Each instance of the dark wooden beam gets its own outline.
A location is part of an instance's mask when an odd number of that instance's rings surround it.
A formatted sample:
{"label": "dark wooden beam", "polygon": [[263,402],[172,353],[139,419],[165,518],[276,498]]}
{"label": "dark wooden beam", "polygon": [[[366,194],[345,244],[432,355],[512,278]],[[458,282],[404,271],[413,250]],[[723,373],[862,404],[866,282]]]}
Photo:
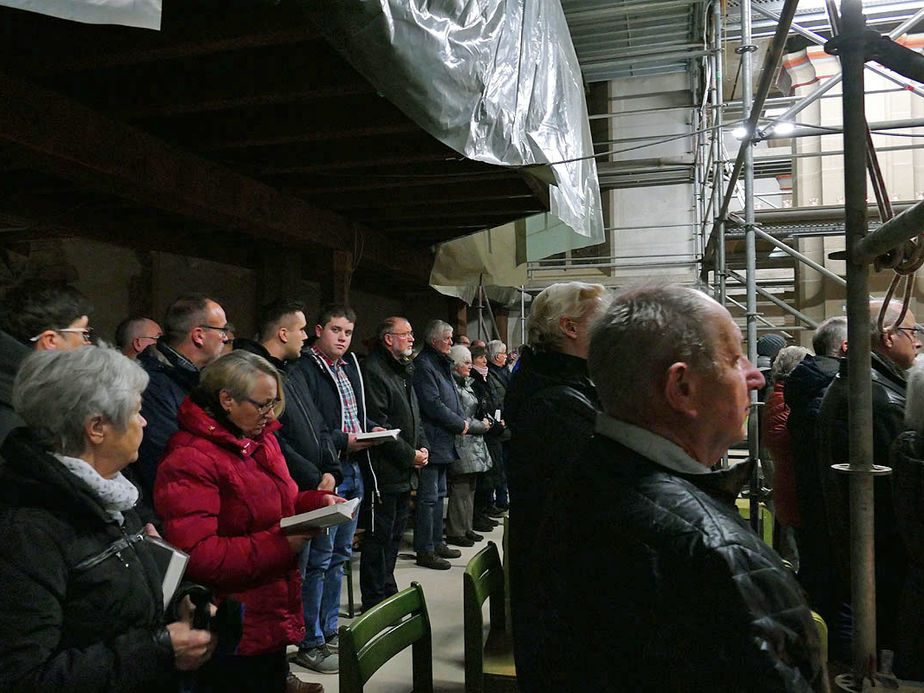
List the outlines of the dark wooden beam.
{"label": "dark wooden beam", "polygon": [[428,186],[424,190],[419,186],[390,188],[384,191],[368,190],[359,193],[352,191],[334,192],[330,190],[289,190],[288,192],[323,203],[327,208],[339,211],[359,209],[366,207],[384,208],[393,207],[426,207],[436,204],[449,204],[496,202],[510,201],[512,205],[523,204],[525,200],[533,200],[533,192],[517,177],[481,183],[476,180],[466,183],[442,182]]}
{"label": "dark wooden beam", "polygon": [[362,260],[427,281],[432,258],[426,251],[406,246],[336,214],[294,198],[225,167],[207,161],[55,93],[0,72],[0,141],[27,150],[39,169],[139,203],[283,245],[319,246],[333,250],[353,252],[357,237],[365,239]]}

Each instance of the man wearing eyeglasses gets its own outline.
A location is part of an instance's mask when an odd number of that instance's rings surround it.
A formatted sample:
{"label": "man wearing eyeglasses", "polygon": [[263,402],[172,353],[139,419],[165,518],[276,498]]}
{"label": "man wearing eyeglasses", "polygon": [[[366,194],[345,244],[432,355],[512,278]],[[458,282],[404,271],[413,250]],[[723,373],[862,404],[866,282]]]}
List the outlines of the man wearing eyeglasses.
{"label": "man wearing eyeglasses", "polygon": [[224,310],[217,302],[203,295],[192,294],[179,297],[168,308],[163,322],[164,334],[153,346],[139,355],[138,362],[149,374],[150,382],[143,394],[141,414],[147,422],[135,467],[140,485],[146,497],[150,498],[154,483],[158,461],[170,437],[178,430],[177,413],[181,402],[198,383],[200,370],[219,357],[228,338],[229,327]]}
{"label": "man wearing eyeglasses", "polygon": [[[908,309],[900,322],[902,302],[893,302],[888,305],[880,328],[879,319],[882,301],[872,301],[869,306],[870,320],[873,433],[873,463],[888,467],[890,446],[903,430],[906,389],[906,371],[912,366],[921,342],[913,313]],[[839,372],[825,394],[818,417],[821,477],[836,575],[842,590],[849,595],[850,575],[849,554],[850,532],[848,476],[832,470],[830,465],[849,462],[847,363],[851,357],[848,343],[847,358],[841,361]],[[878,476],[874,482],[875,519],[874,523],[877,645],[879,649],[895,650],[899,597],[907,565],[906,552],[896,521],[890,477]]]}
{"label": "man wearing eyeglasses", "polygon": [[139,354],[156,342],[163,334],[161,327],[152,319],[142,316],[132,316],[122,321],[116,328],[115,337],[116,346],[121,350],[123,354],[132,359],[136,359]]}
{"label": "man wearing eyeglasses", "polygon": [[401,430],[397,438],[377,446],[369,452],[381,494],[381,502],[376,505],[371,530],[364,534],[360,568],[360,583],[363,610],[367,610],[398,591],[394,571],[402,537],[409,514],[411,476],[414,470],[426,466],[429,457],[428,444],[422,427],[418,401],[413,385],[413,363],[411,356],[415,338],[410,324],[404,317],[389,317],[377,327],[377,346],[362,365],[369,416],[387,428]]}
{"label": "man wearing eyeglasses", "polygon": [[11,401],[13,380],[21,362],[33,350],[72,350],[91,343],[92,333],[88,317],[91,307],[86,298],[72,286],[58,283],[27,282],[12,288],[5,294],[0,309],[0,399],[0,443],[12,428],[23,424],[13,410]]}

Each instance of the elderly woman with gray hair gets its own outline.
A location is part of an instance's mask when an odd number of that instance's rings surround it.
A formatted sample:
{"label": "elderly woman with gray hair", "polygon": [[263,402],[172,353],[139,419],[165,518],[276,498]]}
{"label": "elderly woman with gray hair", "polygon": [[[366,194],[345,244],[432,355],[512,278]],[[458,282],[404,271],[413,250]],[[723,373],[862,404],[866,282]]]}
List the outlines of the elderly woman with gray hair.
{"label": "elderly woman with gray hair", "polygon": [[155,508],[162,518],[166,538],[190,555],[187,571],[190,578],[213,588],[219,598],[231,597],[243,605],[243,633],[234,652],[217,651],[214,659],[200,672],[200,681],[217,691],[283,691],[291,677],[285,655],[287,645],[301,641],[305,632],[297,557],[310,538],[309,534],[285,535],[279,527],[282,518],[344,500],[326,491],[300,491],[291,477],[274,433],[281,426],[276,419],[285,406],[279,373],[264,357],[237,349],[203,368],[198,386],[181,404],[178,414],[179,431],[172,436],[160,462],[154,489]]}
{"label": "elderly woman with gray hair", "polygon": [[482,541],[484,537],[473,532],[473,505],[477,475],[486,471],[491,467],[492,461],[483,436],[492,428],[488,418],[481,418],[484,406],[473,388],[472,367],[472,357],[468,346],[456,345],[449,350],[453,365],[453,379],[462,406],[463,414],[468,425],[465,432],[457,436],[459,459],[451,463],[448,472],[448,503],[446,529],[446,543],[458,546],[470,547],[477,541]]}
{"label": "elderly woman with gray hair", "polygon": [[901,593],[896,655],[894,671],[901,679],[924,680],[924,570],[924,362],[918,360],[909,371],[905,412],[905,430],[893,443],[890,462],[892,467],[893,500],[898,527],[907,551],[908,567]]}
{"label": "elderly woman with gray hair", "polygon": [[0,689],[7,691],[164,691],[177,687],[177,671],[197,668],[211,655],[211,635],[182,621],[165,624],[161,576],[143,536],[154,528],[144,526],[134,508],[139,492],[119,472],[136,459],[145,421],[140,414],[140,396],[149,379],[140,366],[112,349],[91,346],[73,351],[38,351],[25,359],[14,381],[13,405],[28,427],[14,430],[1,448],[4,464],[0,473]]}

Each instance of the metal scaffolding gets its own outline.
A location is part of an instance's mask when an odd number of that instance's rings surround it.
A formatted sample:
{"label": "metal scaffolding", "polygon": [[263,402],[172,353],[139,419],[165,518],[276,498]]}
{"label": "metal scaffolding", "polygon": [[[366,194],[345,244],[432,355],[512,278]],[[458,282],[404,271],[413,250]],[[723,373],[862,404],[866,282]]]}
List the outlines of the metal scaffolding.
{"label": "metal scaffolding", "polygon": [[[873,466],[869,323],[869,263],[895,268],[913,262],[904,243],[924,232],[924,200],[895,216],[885,189],[865,115],[864,71],[868,70],[923,98],[924,57],[894,41],[924,20],[924,9],[919,9],[884,36],[866,27],[861,0],[844,0],[839,14],[832,0],[826,2],[832,41],[794,22],[797,0],[786,0],[779,15],[755,5],[754,12],[777,23],[755,91],[751,82],[752,29],[750,0],[741,0],[740,43],[734,49],[741,57],[741,112],[745,131],[732,167],[725,161],[723,133],[726,125],[722,56],[726,30],[718,1],[711,6],[709,83],[703,88],[710,102],[707,114],[696,127],[712,134],[698,143],[697,178],[706,189],[699,194],[700,243],[704,250],[701,279],[711,286],[716,299],[741,309],[745,315],[749,357],[755,361],[758,322],[773,325],[756,311],[758,294],[797,321],[791,329],[815,328],[815,320],[758,285],[755,243],[758,238],[846,289],[850,355],[848,362],[850,461],[834,468],[849,475],[851,515],[851,590],[855,624],[852,680],[837,681],[845,687],[858,686],[877,675],[875,628],[875,593],[873,541],[873,478],[890,470]],[[846,280],[757,226],[754,203],[754,145],[765,138],[819,135],[822,129],[805,127],[781,136],[773,129],[821,98],[842,82],[843,128],[823,128],[824,133],[843,133],[843,151],[826,151],[805,156],[843,155],[845,190],[844,221],[847,267]],[[786,99],[786,110],[772,118],[764,115],[764,107],[788,37],[794,33],[822,46],[841,60],[841,73],[824,81],[804,97]],[[745,242],[744,274],[729,269],[725,250],[730,225]],[[882,225],[868,234],[867,173],[872,181]],[[756,394],[749,423],[749,456],[758,459]],[[746,286],[746,304],[728,297],[728,278]],[[823,211],[779,210],[806,223]],[[919,126],[923,123],[911,120],[900,123],[875,123],[873,129]],[[756,518],[759,497],[756,477],[751,488],[751,518]],[[732,200],[743,196],[743,212],[729,212]],[[866,64],[873,59],[889,70]],[[916,252],[924,255],[923,238]]]}

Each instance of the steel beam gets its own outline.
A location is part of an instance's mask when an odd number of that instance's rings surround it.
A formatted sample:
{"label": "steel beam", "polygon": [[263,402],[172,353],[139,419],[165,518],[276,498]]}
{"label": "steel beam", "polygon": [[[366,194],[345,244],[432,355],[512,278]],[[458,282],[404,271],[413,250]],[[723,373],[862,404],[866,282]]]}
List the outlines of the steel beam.
{"label": "steel beam", "polygon": [[817,263],[810,258],[778,240],[771,235],[759,229],[754,229],[756,235],[772,244],[773,246],[782,250],[787,253],[800,262],[810,267],[841,286],[846,286],[846,281],[842,278],[821,265]]}
{"label": "steel beam", "polygon": [[870,263],[877,257],[902,244],[906,241],[924,232],[924,201],[921,201],[884,223],[875,231],[859,239],[854,248],[854,260],[859,263]]}

